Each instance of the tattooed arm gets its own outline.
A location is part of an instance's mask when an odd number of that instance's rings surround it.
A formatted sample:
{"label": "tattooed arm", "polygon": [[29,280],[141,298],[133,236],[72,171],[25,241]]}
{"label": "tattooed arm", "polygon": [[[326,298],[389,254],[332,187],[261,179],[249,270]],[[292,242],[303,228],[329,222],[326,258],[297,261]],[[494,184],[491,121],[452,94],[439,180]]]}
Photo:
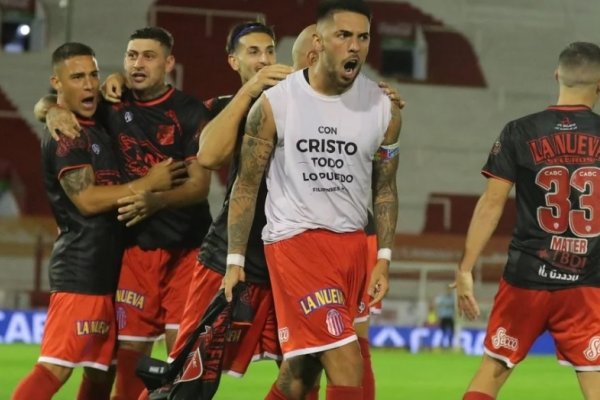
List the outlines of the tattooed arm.
{"label": "tattooed arm", "polygon": [[[229,206],[228,227],[228,254],[245,255],[248,239],[254,217],[257,196],[260,184],[274,148],[276,130],[270,103],[263,94],[251,109],[247,119],[246,128],[241,150],[238,175],[232,189]],[[237,282],[245,278],[242,265],[228,264],[223,284],[227,299],[231,301],[231,291]]]}
{"label": "tattooed arm", "polygon": [[[83,216],[90,216],[117,208],[119,199],[130,195],[134,192],[157,191],[169,189],[174,181],[185,172],[183,163],[168,159],[152,167],[147,175],[128,184],[116,185],[96,185],[95,176],[91,165],[84,165],[80,167],[68,170],[59,177],[60,183],[67,195]],[[158,208],[151,211],[157,212]]]}
{"label": "tattooed arm", "polygon": [[[398,201],[396,177],[398,166],[398,154],[387,157],[378,157],[374,162],[372,184],[374,217],[379,248],[391,249],[393,245],[398,214]],[[368,290],[373,299],[371,304],[375,304],[383,298],[389,289],[388,275],[390,262],[380,257],[372,273]],[[396,105],[392,104],[391,109],[392,116],[383,140],[382,146],[389,146],[397,143],[399,136],[402,122],[400,110]]]}

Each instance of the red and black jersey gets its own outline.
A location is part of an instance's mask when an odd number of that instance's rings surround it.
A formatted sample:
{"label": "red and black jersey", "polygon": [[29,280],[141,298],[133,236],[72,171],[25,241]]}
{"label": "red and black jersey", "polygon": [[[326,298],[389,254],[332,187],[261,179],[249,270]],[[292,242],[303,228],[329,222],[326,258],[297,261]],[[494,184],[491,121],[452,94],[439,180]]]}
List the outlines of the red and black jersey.
{"label": "red and black jersey", "polygon": [[46,190],[59,230],[50,259],[49,270],[50,286],[52,291],[71,292],[90,294],[108,294],[115,293],[123,249],[123,226],[117,219],[116,211],[109,212],[87,217],[82,215],[68,197],[60,184],[60,180],[66,172],[88,165],[94,170],[96,185],[111,185],[119,183],[120,177],[117,160],[112,150],[111,140],[104,129],[89,120],[80,121],[82,128],[80,138],[70,139],[64,136],[57,142],[48,135],[42,140],[42,155],[43,177]]}
{"label": "red and black jersey", "polygon": [[[227,228],[229,205],[229,201],[233,184],[236,178],[239,166],[239,160],[243,135],[245,130],[245,118],[240,124],[237,140],[229,171],[225,200],[220,212],[211,226],[202,244],[199,259],[206,267],[224,275],[226,270],[226,258],[228,250],[228,236]],[[246,281],[254,283],[263,283],[269,281],[267,266],[264,251],[264,244],[262,240],[262,230],[266,223],[264,207],[267,191],[265,179],[263,177],[258,194],[254,219],[251,229],[245,257],[245,271]],[[216,115],[231,101],[231,95],[210,100],[204,103],[212,107],[212,114]]]}
{"label": "red and black jersey", "polygon": [[545,110],[508,123],[493,146],[487,162],[482,171],[484,175],[512,182],[516,188],[517,219],[504,273],[504,279],[516,286],[537,289],[557,289],[575,286],[600,286],[600,117],[585,106],[552,106]]}
{"label": "red and black jersey", "polygon": [[[208,120],[207,110],[201,102],[171,87],[167,92],[157,99],[143,102],[135,99],[131,91],[125,91],[121,103],[110,105],[103,103],[99,110],[99,116],[111,134],[119,159],[122,173],[127,182],[146,175],[151,166],[170,157],[177,161],[196,159],[198,148],[198,136],[203,126]],[[164,209],[131,229],[133,243],[146,250],[160,248],[194,248],[199,246],[212,221],[207,200],[190,206],[176,209]]]}

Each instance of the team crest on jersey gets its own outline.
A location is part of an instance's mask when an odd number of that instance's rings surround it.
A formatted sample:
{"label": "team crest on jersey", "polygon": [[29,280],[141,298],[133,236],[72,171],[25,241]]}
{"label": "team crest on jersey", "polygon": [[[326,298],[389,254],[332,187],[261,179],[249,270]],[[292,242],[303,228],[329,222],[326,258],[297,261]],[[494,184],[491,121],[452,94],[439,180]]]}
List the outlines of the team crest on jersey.
{"label": "team crest on jersey", "polygon": [[328,312],[326,318],[326,323],[328,332],[333,336],[340,336],[344,332],[345,326],[342,316],[337,310],[333,309]]}
{"label": "team crest on jersey", "polygon": [[492,147],[490,151],[490,154],[494,155],[498,155],[500,153],[501,149],[501,142],[498,140],[496,140]]}
{"label": "team crest on jersey", "polygon": [[133,113],[129,111],[128,111],[124,113],[124,119],[126,123],[130,123],[133,119]]}
{"label": "team crest on jersey", "polygon": [[171,125],[159,125],[157,132],[157,141],[162,145],[172,145],[174,142],[175,130],[175,126]]}
{"label": "team crest on jersey", "polygon": [[583,352],[586,359],[590,361],[596,361],[600,356],[600,336],[595,336],[590,339],[590,341],[588,346]]}
{"label": "team crest on jersey", "polygon": [[92,152],[97,155],[100,154],[101,148],[99,144],[93,143],[91,147],[92,148]]}
{"label": "team crest on jersey", "polygon": [[565,117],[560,121],[562,122],[557,123],[554,129],[560,131],[568,131],[577,130],[578,128],[576,124],[577,123],[572,122],[569,117]]}
{"label": "team crest on jersey", "polygon": [[494,348],[498,349],[502,347],[506,348],[510,350],[516,351],[518,347],[518,339],[510,336],[506,334],[506,328],[500,327],[496,332],[496,333],[492,338],[492,344]]}

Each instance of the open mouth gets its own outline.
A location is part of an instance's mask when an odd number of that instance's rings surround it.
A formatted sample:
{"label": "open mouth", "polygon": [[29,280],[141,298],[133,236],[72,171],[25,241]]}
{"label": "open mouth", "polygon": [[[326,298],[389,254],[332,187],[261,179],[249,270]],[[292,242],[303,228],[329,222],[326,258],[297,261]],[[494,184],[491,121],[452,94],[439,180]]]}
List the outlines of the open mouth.
{"label": "open mouth", "polygon": [[81,102],[85,108],[93,108],[95,103],[95,98],[94,96],[91,96],[83,98]]}
{"label": "open mouth", "polygon": [[131,74],[132,79],[136,82],[140,82],[144,80],[146,78],[146,74],[145,74],[141,72],[135,72]]}
{"label": "open mouth", "polygon": [[348,60],[344,65],[344,69],[346,73],[351,73],[355,70],[358,65],[358,60]]}
{"label": "open mouth", "polygon": [[344,71],[342,75],[345,79],[352,80],[355,76],[358,69],[359,63],[360,62],[356,59],[352,59],[347,61],[343,64]]}

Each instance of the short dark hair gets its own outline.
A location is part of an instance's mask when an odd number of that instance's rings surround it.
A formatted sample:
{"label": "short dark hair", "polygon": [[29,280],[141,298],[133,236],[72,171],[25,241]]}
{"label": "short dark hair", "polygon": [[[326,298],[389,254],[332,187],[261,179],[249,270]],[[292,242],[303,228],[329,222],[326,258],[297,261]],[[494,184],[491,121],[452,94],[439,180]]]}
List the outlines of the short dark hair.
{"label": "short dark hair", "polygon": [[372,15],[370,8],[366,4],[364,0],[322,0],[317,7],[317,22],[331,17],[335,12],[344,11],[349,11],[364,15],[370,22]]}
{"label": "short dark hair", "polygon": [[251,33],[264,33],[268,35],[275,41],[276,39],[274,31],[272,27],[267,26],[261,22],[255,21],[249,21],[240,23],[232,27],[227,37],[226,47],[225,48],[226,52],[230,55],[234,53],[239,42],[242,37],[247,35]]}
{"label": "short dark hair", "polygon": [[174,44],[174,39],[171,33],[165,29],[160,27],[146,27],[137,30],[132,34],[130,35],[129,40],[140,39],[151,39],[157,41],[164,47],[168,50],[168,54],[170,54],[173,48]]}
{"label": "short dark hair", "polygon": [[573,42],[566,47],[559,55],[559,65],[566,67],[577,67],[592,64],[600,65],[600,47],[593,43],[585,42]]}
{"label": "short dark hair", "polygon": [[84,44],[76,42],[67,42],[56,48],[52,54],[52,66],[54,67],[59,63],[76,56],[90,56],[95,57],[95,53],[92,48]]}

